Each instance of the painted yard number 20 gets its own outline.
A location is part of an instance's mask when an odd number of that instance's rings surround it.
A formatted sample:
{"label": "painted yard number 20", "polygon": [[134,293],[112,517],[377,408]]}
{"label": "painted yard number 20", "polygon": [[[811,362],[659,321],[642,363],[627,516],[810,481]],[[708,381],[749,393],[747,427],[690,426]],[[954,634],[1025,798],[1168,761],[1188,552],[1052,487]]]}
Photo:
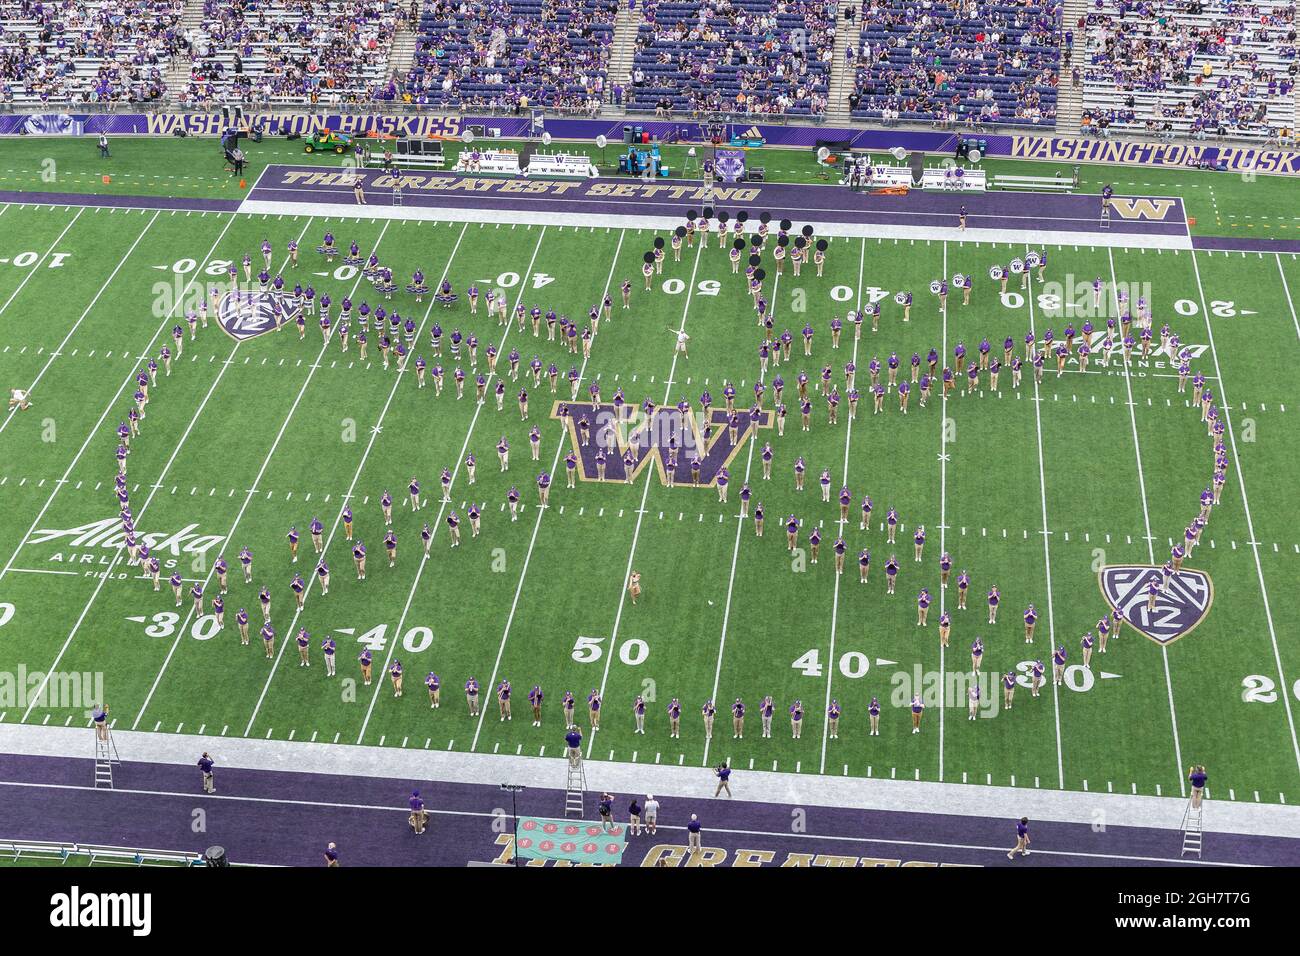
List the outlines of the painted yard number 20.
{"label": "painted yard number 20", "polygon": [[[1242,679],[1242,701],[1249,703],[1275,703],[1278,699],[1275,680],[1263,675],[1249,675]],[[1297,680],[1293,686],[1292,690],[1295,697],[1300,701],[1300,680]]]}

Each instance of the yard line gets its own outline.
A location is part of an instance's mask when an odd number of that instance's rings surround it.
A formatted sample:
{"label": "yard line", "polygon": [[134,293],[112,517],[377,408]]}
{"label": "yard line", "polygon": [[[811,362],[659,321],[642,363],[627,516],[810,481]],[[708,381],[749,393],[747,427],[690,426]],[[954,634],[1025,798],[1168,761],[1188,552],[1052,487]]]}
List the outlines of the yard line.
{"label": "yard line", "polygon": [[[371,432],[359,464],[346,494],[340,499],[345,505],[352,498],[369,455],[381,431],[382,425],[408,364],[398,371],[390,393]],[[255,720],[266,697],[285,650],[292,641],[298,619],[301,611],[296,608],[292,619],[246,727],[244,735],[250,734]],[[449,255],[441,277],[433,288],[438,288],[446,279],[468,227],[465,223]],[[329,549],[342,519],[342,509],[338,507],[335,520],[324,543],[320,560]],[[422,335],[436,300],[431,297],[429,305],[416,333],[416,342]],[[318,575],[309,574],[304,592],[304,603]]]}
{"label": "yard line", "polygon": [[1300,338],[1300,319],[1298,319],[1295,305],[1290,292],[1288,283],[1281,263],[1280,253],[1275,253],[1275,257],[1286,296],[1289,308],[1297,333],[1298,338]]}
{"label": "yard line", "polygon": [[[58,666],[120,559],[125,552],[125,547],[120,547],[114,553],[109,565],[102,574],[59,651],[53,664],[46,671],[40,686],[20,721],[25,722],[40,701],[44,688],[57,670]],[[142,518],[162,485],[162,477],[168,473],[223,377],[241,342],[236,341],[226,361],[222,363],[210,387],[203,397],[190,422],[173,449],[158,478],[136,517],[137,521]],[[302,230],[305,235],[307,226]]]}
{"label": "yard line", "polygon": [[[152,217],[96,293],[80,316],[67,333],[55,350],[51,352],[48,361],[28,387],[29,395],[34,390],[57,357],[62,354],[65,347],[107,289],[161,213],[159,209]],[[8,411],[3,422],[0,422],[0,434],[4,431],[17,412],[19,407],[15,406]]]}
{"label": "yard line", "polygon": [[[727,600],[723,605],[723,629],[718,640],[718,662],[714,667],[714,688],[707,697],[715,701],[723,676],[723,655],[727,646],[727,628],[731,626],[731,613],[732,595],[736,588],[736,565],[740,559],[740,534],[745,531],[745,521],[737,516],[736,523],[736,544],[732,546],[732,566],[727,578]],[[750,437],[749,454],[745,456],[745,484],[749,485],[749,475],[754,466],[754,446],[758,444],[758,428],[753,428],[754,434]],[[770,315],[776,318],[776,290],[781,281],[781,273],[777,272],[772,284],[772,301]],[[700,766],[708,766],[708,749],[714,740],[709,735],[705,740],[705,751]],[[628,571],[632,566],[632,558],[628,556]],[[601,684],[601,697],[604,698],[604,685]],[[759,371],[759,381],[763,381],[764,375]],[[610,665],[606,660],[606,672]],[[637,542],[633,540],[633,551]],[[624,609],[620,604],[619,611]]]}
{"label": "yard line", "polygon": [[[621,581],[619,602],[606,654],[606,663],[599,688],[600,696],[603,702],[610,667],[615,654],[617,635],[628,592],[626,585],[630,575],[650,488],[656,473],[656,468],[647,468],[647,479],[638,511],[627,565]],[[684,331],[689,311],[690,302],[696,287],[696,278],[699,264],[706,242],[701,242],[697,249],[697,254],[693,267],[684,305],[682,320],[677,333]],[[672,383],[680,350],[674,345],[673,359],[666,382]],[[586,757],[590,757],[597,733],[593,731],[589,740]],[[670,402],[671,385],[666,384],[662,406]]]}
{"label": "yard line", "polygon": [[[1124,381],[1126,386],[1139,485],[1139,495],[1141,500],[1149,562],[1153,566],[1157,565],[1154,549],[1154,538],[1152,534],[1139,438],[1136,421],[1136,409],[1133,398],[1130,360],[1126,355],[1122,360],[1124,368]],[[1171,724],[1175,754],[1175,776],[1179,783],[1182,796],[1186,796],[1186,779],[1181,769],[1183,765],[1167,645],[1162,643],[1161,651],[1171,718]],[[1118,298],[1118,289],[1112,251],[1107,249],[1110,270],[1112,298],[1117,314],[1121,311]]]}
{"label": "yard line", "polygon": [[3,314],[30,280],[41,269],[41,265],[45,262],[60,242],[84,212],[86,207],[82,206],[51,244],[44,254],[32,265],[29,271],[0,308],[0,314]]}
{"label": "yard line", "polygon": [[[1051,577],[1049,533],[1042,433],[1040,387],[1032,364],[1028,371],[1034,382],[1034,406],[1040,487],[1042,529],[1047,595],[1047,614],[1051,652],[1055,651],[1056,645]],[[1059,689],[1054,679],[1052,684],[1056,747],[1058,770],[1058,788],[1064,789],[1062,742],[1061,737]],[[1030,330],[1037,342],[1032,284],[1032,271],[1026,265],[1026,271],[1028,286],[1025,298],[1029,306]]]}
{"label": "yard line", "polygon": [[[520,598],[524,582],[540,527],[543,516],[550,509],[537,508],[538,514],[523,563],[515,594],[510,608],[488,687],[494,689],[510,631]],[[561,437],[554,456],[551,473],[554,476],[558,467],[560,456],[568,441],[567,426],[561,421],[560,426]],[[620,231],[618,242],[602,296],[608,294],[626,231]],[[470,750],[476,749],[487,708],[481,708]],[[584,358],[579,374],[579,381],[584,380],[588,360]]]}
{"label": "yard line", "polygon": [[[21,549],[37,528],[60,490],[66,483],[71,473],[90,444],[97,436],[105,421],[126,389],[135,382],[137,368],[133,366],[132,370],[104,410],[99,419],[90,431],[60,479],[55,483],[50,495],[0,571],[0,581],[8,573]],[[164,318],[146,346],[145,351],[152,350],[154,342],[166,329],[176,310],[185,299],[190,287],[202,272],[196,268],[195,275],[184,288],[177,302]],[[202,261],[208,263],[230,227],[237,217],[232,214]]]}
{"label": "yard line", "polygon": [[1300,767],[1300,748],[1289,694],[1285,691],[1291,686],[1284,675],[1271,608],[1259,553],[1259,540],[1255,532],[1247,497],[1244,475],[1238,453],[1221,371],[1197,260],[1193,252],[1192,261],[1197,284],[1202,314],[1205,318],[1207,337],[1219,382],[1220,413],[1225,423],[1225,430],[1230,444],[1234,468],[1237,474],[1252,552],[1254,556],[1264,609],[1278,674],[1278,684],[1282,691],[1279,695],[1284,704],[1297,766]]}
{"label": "yard line", "polygon": [[[358,745],[362,742],[380,692],[383,686],[383,677],[387,672],[393,657],[393,652],[410,608],[424,569],[429,560],[427,555],[422,554],[415,578],[398,622],[397,630],[388,646],[385,661],[357,738]],[[490,400],[485,389],[485,400],[477,404],[464,440],[453,469],[452,480],[453,486],[466,456],[466,452],[480,413]],[[515,309],[522,303],[527,287],[527,277],[531,275],[548,228],[543,226],[529,263],[520,283],[520,290],[515,302]],[[439,528],[443,526],[443,519],[448,503],[445,499],[440,505],[439,511],[431,528],[431,542],[436,539]],[[508,318],[498,349],[499,354],[515,325]],[[488,382],[493,377],[494,373],[488,376]]]}
{"label": "yard line", "polygon": [[[825,772],[829,725],[825,716],[828,712],[831,699],[834,669],[838,606],[842,574],[836,574],[833,595],[829,650],[826,662],[827,674],[827,683],[823,714],[823,731],[819,773]],[[852,426],[854,419],[851,415],[847,418],[842,486],[847,487],[849,479],[849,462]],[[861,311],[865,263],[865,237],[861,241],[859,275],[857,290],[856,311]],[[856,371],[861,323],[854,323],[854,341],[852,359]],[[843,518],[836,522],[841,537],[846,522]],[[944,268],[946,273],[946,243]]]}
{"label": "yard line", "polygon": [[[332,334],[323,344],[287,414],[264,459],[224,540],[228,545],[233,539],[237,528],[248,506],[252,502],[259,484],[314,376],[326,351],[332,343]],[[177,630],[176,636],[132,725],[132,730],[137,727],[154,695],[180,643],[188,631],[194,608],[192,603]],[[372,254],[376,252],[383,240],[391,220],[386,220],[372,248]],[[207,572],[202,586],[205,593],[216,570],[214,564]],[[364,277],[359,273],[347,298],[354,296]],[[306,225],[299,237],[299,243],[306,230]]]}
{"label": "yard line", "polygon": [[[947,391],[941,385],[941,438],[939,455],[941,475],[941,491],[939,533],[939,550],[941,556],[946,550],[946,479],[948,455],[946,448],[948,442]],[[944,644],[940,642],[939,652],[940,658],[941,697],[939,712],[938,781],[944,782],[944,757],[946,701],[941,698],[946,692],[946,657]],[[940,365],[946,367],[947,355],[947,313],[945,308],[942,318],[942,331]],[[939,613],[941,619],[946,610],[946,588],[941,586],[939,590]],[[944,240],[943,267],[940,280],[945,282],[948,276],[947,240]]]}

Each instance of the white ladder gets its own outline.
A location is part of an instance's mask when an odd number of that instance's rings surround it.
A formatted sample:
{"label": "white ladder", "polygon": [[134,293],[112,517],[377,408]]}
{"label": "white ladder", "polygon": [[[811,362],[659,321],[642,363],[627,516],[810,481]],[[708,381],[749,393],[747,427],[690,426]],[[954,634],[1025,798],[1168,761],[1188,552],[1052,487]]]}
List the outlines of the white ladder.
{"label": "white ladder", "polygon": [[569,763],[567,772],[565,810],[565,817],[572,815],[581,818],[584,812],[585,772],[581,756],[576,763]]}
{"label": "white ladder", "polygon": [[1180,855],[1185,856],[1190,853],[1194,853],[1199,860],[1202,854],[1203,821],[1202,819],[1203,807],[1194,807],[1189,799],[1181,825],[1182,835],[1182,850]]}
{"label": "white ladder", "polygon": [[95,765],[94,784],[95,788],[107,787],[113,789],[112,765],[121,763],[110,729],[105,727],[105,737],[101,738],[97,732],[95,738]]}

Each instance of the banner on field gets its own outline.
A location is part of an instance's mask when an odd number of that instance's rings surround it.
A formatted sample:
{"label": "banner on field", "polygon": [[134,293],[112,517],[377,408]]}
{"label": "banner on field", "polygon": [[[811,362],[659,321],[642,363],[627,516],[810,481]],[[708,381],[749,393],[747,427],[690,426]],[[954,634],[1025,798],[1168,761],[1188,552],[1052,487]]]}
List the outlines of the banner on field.
{"label": "banner on field", "polygon": [[522,859],[536,859],[598,865],[620,863],[626,844],[626,825],[614,823],[608,830],[599,822],[526,817],[519,817],[516,853]]}

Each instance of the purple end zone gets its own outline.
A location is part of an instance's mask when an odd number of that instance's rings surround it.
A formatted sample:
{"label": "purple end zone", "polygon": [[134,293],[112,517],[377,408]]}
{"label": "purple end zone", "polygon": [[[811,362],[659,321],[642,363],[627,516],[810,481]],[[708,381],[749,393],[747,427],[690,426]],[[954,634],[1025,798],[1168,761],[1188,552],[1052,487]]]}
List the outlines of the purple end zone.
{"label": "purple end zone", "polygon": [[[965,205],[970,228],[1120,233],[1136,235],[1186,236],[1187,227],[1182,201],[1177,198],[1116,197],[1117,206],[1108,231],[1101,228],[1099,196],[1001,192],[941,193],[913,190],[904,195],[875,195],[837,186],[776,183],[751,183],[715,187],[715,206],[732,216],[746,210],[753,219],[766,210],[776,217],[806,222],[956,228],[959,210]],[[403,206],[422,208],[482,209],[596,216],[683,217],[687,209],[699,209],[706,196],[699,182],[682,180],[646,183],[630,178],[607,178],[574,182],[482,177],[410,170],[401,172]],[[270,165],[248,193],[251,201],[354,204],[353,182],[361,174],[366,191],[385,196],[391,189],[395,176],[385,171]]]}
{"label": "purple end zone", "polygon": [[[0,790],[0,838],[199,852],[211,844],[224,846],[234,862],[318,866],[326,843],[337,842],[344,865],[459,865],[508,859],[511,800],[494,785],[216,768],[216,796],[202,795],[197,767],[127,762],[114,768],[114,790],[92,788],[93,761],[6,755]],[[1078,866],[1165,865],[1181,863],[1179,831],[1127,827],[1099,830],[1084,824],[1031,821],[1032,854],[1011,864],[1005,854],[1014,841],[1014,819],[809,807],[724,799],[689,800],[660,795],[659,834],[631,837],[622,865],[686,865],[684,824],[694,812],[703,824],[706,865],[953,865]],[[1213,833],[1206,834],[1203,864],[1287,865],[1300,858],[1300,840]],[[517,796],[520,815],[561,816],[563,791],[531,786]],[[427,840],[413,835],[407,824],[406,797],[418,788],[433,816]],[[630,794],[616,794],[614,819],[625,822]],[[195,809],[204,810],[206,831],[194,833]],[[594,820],[596,794],[587,793],[586,818]],[[795,818],[801,819],[805,831],[792,833]],[[733,785],[744,787],[744,775],[736,775]]]}

